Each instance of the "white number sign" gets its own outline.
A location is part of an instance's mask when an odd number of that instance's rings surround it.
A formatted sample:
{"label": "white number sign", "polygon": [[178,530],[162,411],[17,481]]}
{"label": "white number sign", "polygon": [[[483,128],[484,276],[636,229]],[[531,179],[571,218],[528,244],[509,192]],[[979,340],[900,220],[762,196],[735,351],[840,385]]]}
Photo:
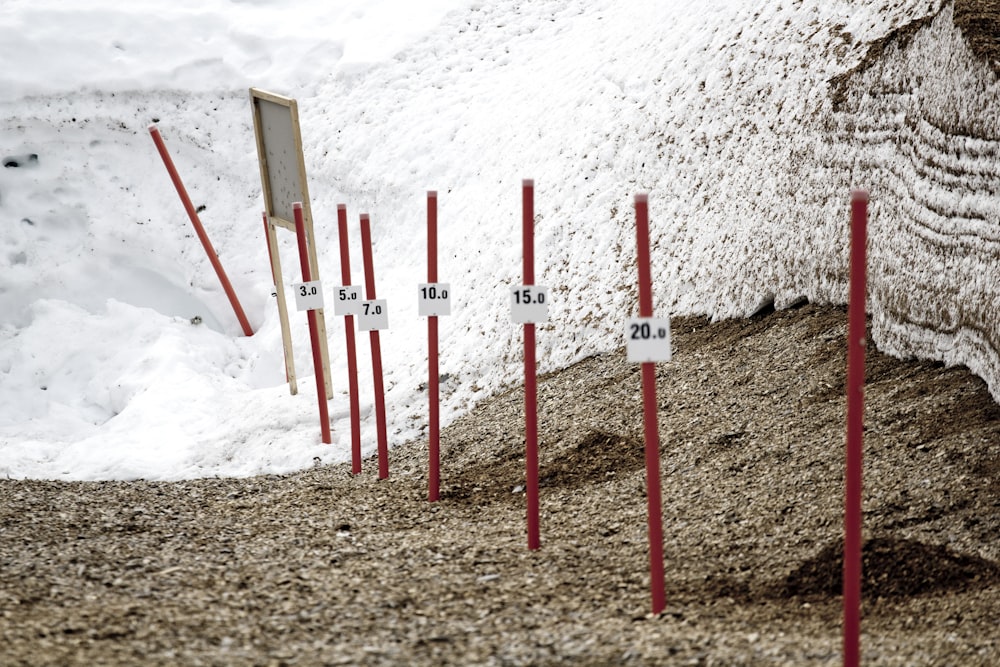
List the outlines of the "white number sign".
{"label": "white number sign", "polygon": [[423,317],[430,316],[447,316],[451,314],[451,296],[450,283],[427,283],[418,285],[418,315]]}
{"label": "white number sign", "polygon": [[361,311],[358,317],[358,328],[362,331],[371,331],[388,329],[388,313],[386,300],[382,299],[375,300],[367,300],[362,303]]}
{"label": "white number sign", "polygon": [[302,311],[321,309],[324,307],[322,286],[320,281],[309,281],[311,282],[295,283],[292,285],[294,292],[297,310]]}
{"label": "white number sign", "polygon": [[625,332],[625,339],[628,361],[634,363],[642,363],[670,361],[672,356],[669,318],[653,318],[634,317],[627,320]]}
{"label": "white number sign", "polygon": [[549,288],[545,286],[533,285],[524,285],[510,288],[511,298],[511,313],[513,322],[518,324],[541,323],[548,321]]}

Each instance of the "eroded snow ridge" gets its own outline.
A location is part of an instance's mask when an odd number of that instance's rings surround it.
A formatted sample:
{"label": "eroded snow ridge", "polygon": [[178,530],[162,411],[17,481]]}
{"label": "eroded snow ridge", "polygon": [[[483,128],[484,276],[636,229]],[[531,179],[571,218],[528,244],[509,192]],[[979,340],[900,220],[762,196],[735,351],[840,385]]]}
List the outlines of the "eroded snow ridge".
{"label": "eroded snow ridge", "polygon": [[915,356],[965,365],[986,380],[994,397],[1000,399],[1000,123],[994,109],[1000,96],[1000,82],[989,66],[974,57],[954,23],[950,4],[934,20],[925,22],[907,39],[889,40],[880,57],[845,80],[843,102],[830,118],[831,157],[839,153],[838,164],[850,168],[854,182],[869,182],[874,203],[870,232],[870,301],[874,338],[883,350],[902,356]]}

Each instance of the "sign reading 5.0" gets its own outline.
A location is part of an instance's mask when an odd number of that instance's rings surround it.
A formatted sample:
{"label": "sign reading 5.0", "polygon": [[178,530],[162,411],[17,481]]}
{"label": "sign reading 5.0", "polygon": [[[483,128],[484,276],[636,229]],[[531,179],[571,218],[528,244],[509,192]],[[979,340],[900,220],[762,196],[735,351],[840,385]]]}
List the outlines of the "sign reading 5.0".
{"label": "sign reading 5.0", "polygon": [[549,288],[545,286],[533,285],[522,285],[511,288],[511,312],[513,322],[519,324],[540,323],[548,321]]}
{"label": "sign reading 5.0", "polygon": [[297,311],[322,309],[324,305],[321,281],[309,281],[311,282],[295,283],[292,285],[296,303]]}
{"label": "sign reading 5.0", "polygon": [[446,283],[428,283],[418,285],[418,316],[447,316],[451,314],[451,293],[450,284]]}
{"label": "sign reading 5.0", "polygon": [[670,361],[672,356],[669,318],[639,317],[628,318],[626,324],[625,339],[628,361],[634,363],[644,363],[666,361]]}
{"label": "sign reading 5.0", "polygon": [[356,315],[360,315],[362,310],[363,299],[361,295],[362,290],[360,286],[339,286],[334,291],[334,314],[337,316]]}

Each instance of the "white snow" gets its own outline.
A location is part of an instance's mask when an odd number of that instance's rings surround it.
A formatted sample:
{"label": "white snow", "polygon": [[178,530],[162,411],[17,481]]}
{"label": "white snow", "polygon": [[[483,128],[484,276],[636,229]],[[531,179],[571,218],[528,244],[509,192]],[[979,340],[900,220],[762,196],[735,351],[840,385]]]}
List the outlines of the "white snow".
{"label": "white snow", "polygon": [[[377,293],[389,303],[391,329],[381,335],[391,445],[426,433],[426,326],[417,313],[417,285],[425,282],[425,192],[439,192],[440,281],[452,284],[452,315],[441,320],[444,423],[519,376],[521,329],[510,322],[509,287],[521,281],[520,184],[525,177],[536,180],[536,282],[552,289],[549,324],[539,327],[539,361],[545,371],[620,345],[625,319],[636,311],[632,196],[650,192],[656,314],[703,313],[719,317],[744,316],[771,299],[780,307],[804,295],[816,302],[845,300],[846,212],[850,188],[868,185],[864,174],[832,156],[828,80],[858,64],[868,44],[908,21],[938,12],[941,2],[759,1],[711,0],[698,4],[658,0],[496,1],[226,0],[63,3],[56,0],[6,0],[0,8],[0,157],[16,166],[0,169],[0,475],[52,479],[172,479],[284,472],[350,458],[343,321],[326,310],[333,383],[333,445],[321,444],[305,314],[292,312],[299,395],[291,396],[284,381],[281,338],[261,220],[262,198],[247,88],[256,86],[297,99],[326,303],[340,277],[336,206],[349,207],[354,284],[362,283],[358,215],[372,214]],[[150,140],[147,125],[156,122],[256,333],[245,338]],[[376,450],[371,367],[366,335],[358,337],[364,452]],[[997,202],[988,195],[954,196],[954,209],[975,209],[995,236]],[[300,280],[293,234],[279,230],[285,286]]]}

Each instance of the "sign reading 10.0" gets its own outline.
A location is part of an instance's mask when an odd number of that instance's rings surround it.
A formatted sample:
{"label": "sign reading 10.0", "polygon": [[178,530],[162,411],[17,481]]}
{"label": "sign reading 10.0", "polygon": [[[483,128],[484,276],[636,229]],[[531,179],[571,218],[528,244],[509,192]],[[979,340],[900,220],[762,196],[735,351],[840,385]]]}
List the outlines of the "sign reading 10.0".
{"label": "sign reading 10.0", "polygon": [[418,315],[422,317],[437,316],[447,316],[451,314],[451,292],[449,283],[427,283],[418,285]]}

